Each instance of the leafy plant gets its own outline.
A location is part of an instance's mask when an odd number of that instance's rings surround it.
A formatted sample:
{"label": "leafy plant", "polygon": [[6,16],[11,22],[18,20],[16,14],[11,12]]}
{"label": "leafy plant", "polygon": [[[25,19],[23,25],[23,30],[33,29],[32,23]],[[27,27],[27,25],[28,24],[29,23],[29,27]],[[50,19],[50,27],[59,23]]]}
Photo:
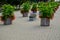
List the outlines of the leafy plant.
{"label": "leafy plant", "polygon": [[38,5],[39,10],[41,14],[40,13],[39,17],[44,18],[53,18],[54,14],[54,13],[56,10],[57,8],[58,10],[59,4],[58,2],[39,2]]}
{"label": "leafy plant", "polygon": [[30,7],[30,3],[26,2],[27,3],[24,3],[20,6],[22,6],[21,11],[24,12],[29,12]]}
{"label": "leafy plant", "polygon": [[43,5],[39,7],[39,12],[40,10],[41,14],[40,16],[43,18],[51,18],[54,13],[53,8],[51,8],[51,6],[46,4],[45,6]]}
{"label": "leafy plant", "polygon": [[34,11],[37,11],[37,4],[35,3],[32,4],[32,9],[30,10]]}
{"label": "leafy plant", "polygon": [[6,20],[8,18],[13,18],[14,15],[13,11],[14,13],[14,7],[8,4],[4,4],[2,7],[3,10],[2,15],[2,20]]}
{"label": "leafy plant", "polygon": [[47,18],[45,17],[51,18],[53,13],[55,13],[52,11],[54,10],[48,7],[42,7],[44,8],[40,9],[40,12],[43,14],[41,14],[43,18]]}

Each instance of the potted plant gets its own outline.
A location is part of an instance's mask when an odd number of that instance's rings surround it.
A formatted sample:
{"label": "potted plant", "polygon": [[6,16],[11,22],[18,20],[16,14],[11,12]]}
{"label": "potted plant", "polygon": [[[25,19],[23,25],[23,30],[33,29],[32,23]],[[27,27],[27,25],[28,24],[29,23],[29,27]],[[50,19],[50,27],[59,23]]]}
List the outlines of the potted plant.
{"label": "potted plant", "polygon": [[29,20],[33,20],[32,21],[36,19],[37,8],[37,4],[35,3],[33,3],[32,6],[29,18]]}
{"label": "potted plant", "polygon": [[23,17],[27,17],[28,15],[28,14],[30,7],[30,3],[27,2],[22,4],[21,13],[23,16]]}
{"label": "potted plant", "polygon": [[12,20],[16,19],[15,18],[13,11],[14,13],[14,7],[8,4],[4,4],[2,7],[3,11],[2,10],[2,15],[1,19],[4,23],[4,25],[8,25],[12,24]]}
{"label": "potted plant", "polygon": [[41,26],[50,26],[50,19],[54,17],[53,16],[54,12],[52,8],[48,6],[43,6],[38,9],[40,9],[40,13],[39,16],[41,19]]}
{"label": "potted plant", "polygon": [[35,13],[37,12],[37,5],[38,4],[34,3],[32,5],[31,12],[32,10],[34,14]]}

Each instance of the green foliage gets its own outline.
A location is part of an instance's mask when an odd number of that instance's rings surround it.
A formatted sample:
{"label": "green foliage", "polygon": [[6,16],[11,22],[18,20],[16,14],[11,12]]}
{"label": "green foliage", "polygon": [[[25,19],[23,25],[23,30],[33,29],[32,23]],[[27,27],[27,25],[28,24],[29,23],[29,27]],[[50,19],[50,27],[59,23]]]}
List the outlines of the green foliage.
{"label": "green foliage", "polygon": [[30,2],[30,0],[20,0],[20,4],[24,3],[28,1]]}
{"label": "green foliage", "polygon": [[30,7],[30,3],[28,2],[24,3],[20,6],[22,6],[21,10],[23,10],[25,12],[29,12]]}
{"label": "green foliage", "polygon": [[47,6],[43,6],[45,7],[40,8],[41,16],[44,18],[49,17],[47,18],[51,18],[52,14],[54,13],[53,9]]}
{"label": "green foliage", "polygon": [[41,12],[41,16],[44,18],[49,17],[47,18],[51,18],[54,13],[54,9],[58,7],[59,4],[56,2],[48,2],[50,3],[46,2],[48,3],[42,2],[40,3],[38,3],[38,7],[40,12]]}
{"label": "green foliage", "polygon": [[13,13],[14,11],[14,7],[8,4],[9,5],[5,4],[2,6],[3,12],[2,13],[3,19],[8,19],[6,18],[11,17],[15,14]]}
{"label": "green foliage", "polygon": [[59,7],[59,3],[57,2],[49,2],[48,5],[49,5],[53,8],[57,7],[58,5]]}
{"label": "green foliage", "polygon": [[34,3],[33,2],[32,7],[33,10],[37,9],[37,5],[38,4]]}

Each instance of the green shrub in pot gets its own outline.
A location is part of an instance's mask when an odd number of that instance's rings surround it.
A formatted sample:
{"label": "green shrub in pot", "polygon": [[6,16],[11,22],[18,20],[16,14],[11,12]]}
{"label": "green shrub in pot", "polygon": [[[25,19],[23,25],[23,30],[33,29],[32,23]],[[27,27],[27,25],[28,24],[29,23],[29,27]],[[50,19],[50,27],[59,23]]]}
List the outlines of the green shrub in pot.
{"label": "green shrub in pot", "polygon": [[41,18],[41,26],[49,26],[50,24],[50,19],[53,17],[54,13],[53,9],[51,7],[47,6],[44,6],[39,8],[40,9],[40,13],[39,17]]}
{"label": "green shrub in pot", "polygon": [[45,17],[50,18],[51,18],[53,13],[54,13],[53,9],[49,7],[45,6],[41,8],[40,9],[41,14],[42,12],[41,17],[43,18],[47,18]]}
{"label": "green shrub in pot", "polygon": [[27,2],[22,4],[21,12],[23,15],[23,17],[27,17],[28,15],[28,13],[30,9],[30,3]]}
{"label": "green shrub in pot", "polygon": [[31,11],[36,12],[37,12],[37,3],[33,3],[32,6]]}
{"label": "green shrub in pot", "polygon": [[15,19],[14,12],[14,7],[8,4],[4,4],[2,7],[3,11],[2,12],[2,18],[1,18],[4,22],[4,24],[9,25],[7,24],[12,24],[12,20]]}
{"label": "green shrub in pot", "polygon": [[30,17],[29,15],[29,20],[32,21],[36,19],[37,7],[37,3],[33,3],[31,8]]}

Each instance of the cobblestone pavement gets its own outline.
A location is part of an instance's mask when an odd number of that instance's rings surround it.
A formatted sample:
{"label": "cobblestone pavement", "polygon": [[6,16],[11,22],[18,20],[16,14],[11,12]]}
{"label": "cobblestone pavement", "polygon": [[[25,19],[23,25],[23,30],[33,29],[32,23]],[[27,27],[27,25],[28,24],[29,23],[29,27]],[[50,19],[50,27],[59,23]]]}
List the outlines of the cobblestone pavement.
{"label": "cobblestone pavement", "polygon": [[0,40],[60,40],[60,7],[55,14],[55,16],[53,20],[52,19],[50,24],[52,25],[48,27],[41,27],[40,24],[40,20],[37,16],[37,19],[34,21],[30,21],[32,22],[28,21],[30,19],[28,17],[24,18],[22,16],[20,13],[20,11],[16,11],[14,12],[16,16],[16,19],[14,20],[12,25],[3,25],[2,21],[1,23],[0,21]]}

